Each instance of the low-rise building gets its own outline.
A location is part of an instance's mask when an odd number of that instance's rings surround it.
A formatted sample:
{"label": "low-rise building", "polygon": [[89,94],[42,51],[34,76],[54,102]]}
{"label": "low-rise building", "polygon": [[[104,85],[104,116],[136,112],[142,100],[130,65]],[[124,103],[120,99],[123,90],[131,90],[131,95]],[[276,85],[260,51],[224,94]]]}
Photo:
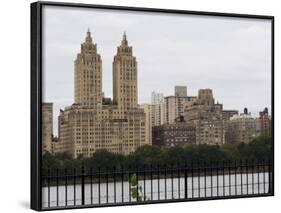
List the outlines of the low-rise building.
{"label": "low-rise building", "polygon": [[242,112],[240,115],[235,115],[231,117],[228,123],[226,133],[226,142],[229,143],[240,143],[242,142],[247,143],[251,141],[255,138],[259,136],[260,134],[258,130],[259,129],[257,121],[257,119],[252,116],[248,111],[246,107],[243,114]]}
{"label": "low-rise building", "polygon": [[152,128],[152,143],[153,145],[162,146],[175,146],[189,144],[195,144],[196,137],[195,130],[195,126],[191,123],[186,123],[180,116],[180,119],[175,122],[171,124],[164,124],[160,126],[156,126]]}

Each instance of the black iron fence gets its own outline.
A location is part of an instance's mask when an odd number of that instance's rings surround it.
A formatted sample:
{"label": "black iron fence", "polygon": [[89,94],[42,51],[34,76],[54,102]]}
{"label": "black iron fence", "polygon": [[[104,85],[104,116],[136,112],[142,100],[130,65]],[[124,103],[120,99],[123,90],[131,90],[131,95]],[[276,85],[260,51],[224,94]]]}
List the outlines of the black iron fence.
{"label": "black iron fence", "polygon": [[262,162],[235,161],[233,162],[209,163],[195,163],[164,166],[147,165],[122,169],[124,168],[110,168],[93,170],[84,168],[67,170],[50,170],[42,178],[42,209],[75,208],[114,205],[122,205],[140,203],[152,203],[190,200],[243,197],[251,196],[272,195],[272,165],[270,161]]}

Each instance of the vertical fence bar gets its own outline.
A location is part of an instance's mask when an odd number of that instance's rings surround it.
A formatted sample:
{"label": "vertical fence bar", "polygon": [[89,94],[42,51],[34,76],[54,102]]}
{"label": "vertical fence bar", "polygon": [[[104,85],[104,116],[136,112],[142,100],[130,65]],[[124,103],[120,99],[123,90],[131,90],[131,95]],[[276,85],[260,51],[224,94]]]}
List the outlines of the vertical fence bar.
{"label": "vertical fence bar", "polygon": [[201,171],[201,165],[199,161],[197,164],[197,170],[196,168],[197,173],[198,187],[198,196],[200,199],[201,195],[201,190],[200,192],[201,186],[200,185],[201,179],[200,181],[201,177],[200,173]]}
{"label": "vertical fence bar", "polygon": [[272,161],[268,160],[268,193],[270,193],[271,195],[272,191],[272,169],[271,162]]}
{"label": "vertical fence bar", "polygon": [[50,169],[48,169],[48,173],[47,180],[48,184],[47,182],[48,188],[48,208],[50,208]]}
{"label": "vertical fence bar", "polygon": [[84,166],[82,166],[81,171],[81,205],[85,205],[85,173]]}
{"label": "vertical fence bar", "polygon": [[158,185],[157,183],[158,189],[157,188],[158,193],[158,200],[160,200],[160,172],[159,165],[158,163],[157,170],[157,177]]}
{"label": "vertical fence bar", "polygon": [[191,168],[191,180],[192,188],[191,186],[192,190],[192,198],[194,198],[194,165],[192,161]]}
{"label": "vertical fence bar", "polygon": [[113,176],[114,180],[114,203],[116,203],[116,168],[114,165],[114,172],[113,170],[114,174]]}
{"label": "vertical fence bar", "polygon": [[174,172],[173,171],[174,167],[173,169],[173,164],[171,164],[171,187],[172,195],[171,199],[173,199],[174,195],[174,188],[173,181],[174,179],[173,174]]}
{"label": "vertical fence bar", "polygon": [[184,169],[184,191],[185,189],[184,194],[184,198],[187,199],[188,197],[188,184],[187,180],[188,182],[187,175],[187,164],[185,160]]}
{"label": "vertical fence bar", "polygon": [[128,170],[128,174],[129,188],[128,186],[129,194],[129,202],[131,202],[131,176],[130,178],[131,174],[130,173],[131,167],[129,167]]}
{"label": "vertical fence bar", "polygon": [[240,177],[241,191],[241,195],[243,195],[243,175],[242,177],[243,173],[243,162],[244,161],[240,160]]}
{"label": "vertical fence bar", "polygon": [[90,171],[90,188],[91,186],[90,191],[91,195],[90,193],[91,199],[91,204],[93,204],[93,168],[91,168]]}
{"label": "vertical fence bar", "polygon": [[59,205],[59,171],[60,170],[56,169],[56,202],[57,208]]}
{"label": "vertical fence bar", "polygon": [[223,159],[222,166],[222,171],[223,185],[223,196],[225,196],[225,163]]}
{"label": "vertical fence bar", "polygon": [[121,169],[121,200],[123,204],[124,201],[124,169],[122,164]]}
{"label": "vertical fence bar", "polygon": [[65,206],[69,205],[68,204],[68,200],[67,195],[68,195],[67,190],[68,183],[67,174],[67,168],[65,168]]}
{"label": "vertical fence bar", "polygon": [[265,183],[266,185],[265,175],[266,171],[265,160],[263,160],[263,166],[262,164],[263,170],[263,193],[265,193]]}
{"label": "vertical fence bar", "polygon": [[207,189],[206,182],[207,184],[206,177],[207,173],[206,162],[204,162],[204,196],[206,199],[207,193]]}
{"label": "vertical fence bar", "polygon": [[98,202],[100,205],[101,201],[101,186],[100,188],[101,180],[101,169],[99,166],[98,171]]}
{"label": "vertical fence bar", "polygon": [[139,191],[138,178],[138,174],[139,176],[138,171],[138,167],[137,165],[135,169],[137,170],[135,171],[136,177],[136,182],[137,186],[136,187],[137,197],[136,201],[139,202]]}
{"label": "vertical fence bar", "polygon": [[150,166],[150,172],[151,186],[151,200],[153,200],[153,167],[151,163]]}
{"label": "vertical fence bar", "polygon": [[[144,202],[146,199],[146,167],[144,163],[143,168],[143,176],[144,190]],[[159,168],[158,169],[159,171]]]}
{"label": "vertical fence bar", "polygon": [[235,159],[234,164],[234,169],[235,183],[235,195],[237,195],[237,162]]}
{"label": "vertical fence bar", "polygon": [[258,185],[258,194],[260,194],[260,160],[258,160],[257,171],[258,174],[257,178],[258,180],[257,179]]}
{"label": "vertical fence bar", "polygon": [[167,198],[167,166],[165,163],[164,173],[164,177],[165,185],[164,183],[165,187],[165,201]]}
{"label": "vertical fence bar", "polygon": [[254,194],[254,158],[252,161],[252,194]]}
{"label": "vertical fence bar", "polygon": [[76,168],[75,167],[73,171],[73,175],[74,189],[73,187],[74,193],[74,206],[76,206]]}
{"label": "vertical fence bar", "polygon": [[228,195],[231,196],[232,192],[231,194],[231,185],[232,187],[231,180],[231,165],[232,167],[231,162],[229,159],[228,164],[228,173],[229,177],[228,184],[229,191]]}
{"label": "vertical fence bar", "polygon": [[106,167],[106,172],[105,176],[106,180],[106,202],[108,205],[108,174],[109,170],[108,172],[108,167]]}
{"label": "vertical fence bar", "polygon": [[178,162],[177,165],[178,171],[177,169],[178,173],[178,199],[180,199],[180,166]]}
{"label": "vertical fence bar", "polygon": [[216,179],[217,187],[217,198],[219,195],[219,162],[217,162],[216,167],[216,173],[217,181]]}
{"label": "vertical fence bar", "polygon": [[247,158],[246,161],[246,188],[247,186],[246,191],[247,196],[249,193],[249,162]]}
{"label": "vertical fence bar", "polygon": [[210,171],[210,176],[211,180],[210,178],[211,184],[211,197],[213,197],[213,162],[211,162],[210,166],[211,164]]}

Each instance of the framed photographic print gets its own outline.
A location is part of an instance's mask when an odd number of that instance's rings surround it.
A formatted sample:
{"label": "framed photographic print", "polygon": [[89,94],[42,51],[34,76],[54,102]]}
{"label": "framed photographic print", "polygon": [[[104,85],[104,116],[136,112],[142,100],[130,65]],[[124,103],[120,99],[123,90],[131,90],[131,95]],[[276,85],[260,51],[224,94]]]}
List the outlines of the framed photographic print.
{"label": "framed photographic print", "polygon": [[274,195],[274,16],[235,14],[159,9],[49,2],[36,2],[31,4],[31,208],[38,211],[45,210],[159,203],[204,200],[269,196]]}

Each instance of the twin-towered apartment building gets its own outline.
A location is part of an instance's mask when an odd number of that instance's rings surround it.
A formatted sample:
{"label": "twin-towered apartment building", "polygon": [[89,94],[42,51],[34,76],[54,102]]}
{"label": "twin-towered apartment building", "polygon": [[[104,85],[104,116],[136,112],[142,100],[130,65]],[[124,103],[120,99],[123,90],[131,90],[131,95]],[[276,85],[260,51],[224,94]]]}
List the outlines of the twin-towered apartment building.
{"label": "twin-towered apartment building", "polygon": [[[102,60],[97,50],[97,45],[93,43],[90,31],[88,31],[85,41],[81,45],[81,51],[77,55],[75,62],[75,100],[73,104],[60,111],[58,131],[58,142],[53,143],[53,152],[67,152],[71,157],[75,158],[81,155],[85,157],[90,157],[97,149],[105,149],[111,152],[116,153],[128,154],[134,151],[139,147],[147,143],[145,139],[145,112],[138,106],[137,83],[137,62],[134,56],[132,47],[128,45],[126,34],[124,33],[121,45],[117,47],[117,52],[113,60],[113,100],[103,97],[102,86]],[[43,137],[43,145],[45,141]]]}
{"label": "twin-towered apartment building", "polygon": [[79,156],[90,157],[98,150],[104,149],[114,153],[129,154],[145,144],[171,146],[185,144],[224,144],[227,136],[226,132],[232,116],[239,113],[235,110],[223,110],[222,104],[215,103],[211,89],[203,89],[199,90],[198,96],[188,96],[186,86],[175,86],[175,95],[166,97],[158,93],[153,93],[151,103],[138,105],[138,81],[137,61],[132,48],[128,43],[125,32],[121,42],[117,48],[117,52],[113,59],[113,99],[103,96],[102,85],[102,59],[97,50],[97,45],[93,41],[89,30],[85,40],[81,45],[81,51],[77,55],[74,65],[75,69],[74,82],[75,91],[73,104],[60,111],[58,119],[58,138],[52,136],[53,128],[53,111],[52,103],[42,103],[42,146],[43,152],[48,151],[52,153],[68,153],[73,159]]}

